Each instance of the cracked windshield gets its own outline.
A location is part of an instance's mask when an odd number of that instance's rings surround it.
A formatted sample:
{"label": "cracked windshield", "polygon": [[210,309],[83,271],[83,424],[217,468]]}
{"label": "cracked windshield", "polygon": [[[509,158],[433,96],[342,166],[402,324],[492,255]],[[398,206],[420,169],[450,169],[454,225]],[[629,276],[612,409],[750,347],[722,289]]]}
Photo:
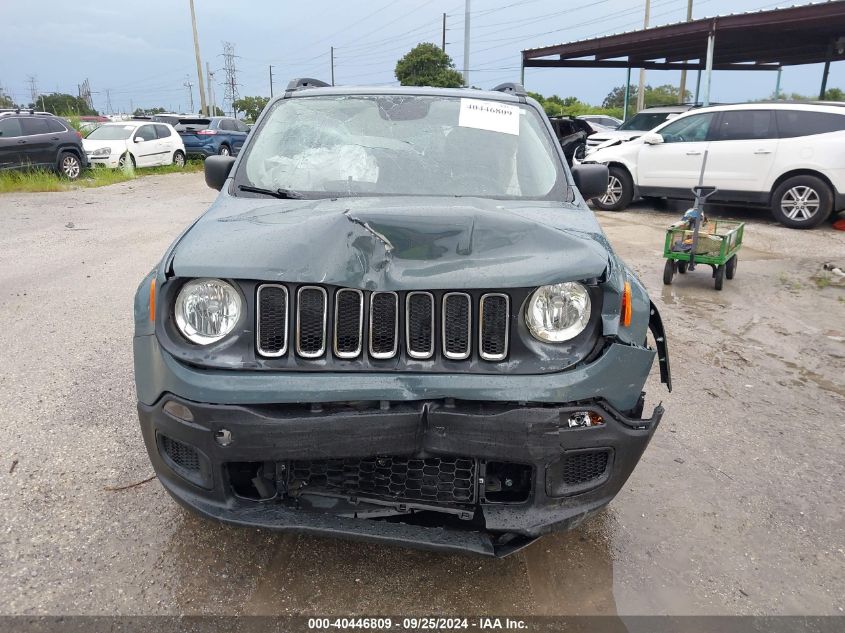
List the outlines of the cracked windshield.
{"label": "cracked windshield", "polygon": [[240,184],[273,191],[281,189],[306,196],[437,195],[543,199],[557,196],[558,182],[563,182],[548,134],[536,111],[522,105],[477,99],[413,96],[357,96],[353,97],[304,97],[283,100],[269,113],[245,159]]}

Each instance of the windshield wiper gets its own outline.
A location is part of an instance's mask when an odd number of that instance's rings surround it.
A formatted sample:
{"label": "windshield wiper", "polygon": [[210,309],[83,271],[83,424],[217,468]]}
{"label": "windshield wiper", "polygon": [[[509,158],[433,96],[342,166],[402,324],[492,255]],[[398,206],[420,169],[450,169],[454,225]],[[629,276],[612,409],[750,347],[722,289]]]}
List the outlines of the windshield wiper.
{"label": "windshield wiper", "polygon": [[294,190],[282,188],[274,189],[268,189],[246,185],[239,185],[238,189],[242,191],[257,193],[266,195],[282,199],[303,199],[304,195],[301,193]]}

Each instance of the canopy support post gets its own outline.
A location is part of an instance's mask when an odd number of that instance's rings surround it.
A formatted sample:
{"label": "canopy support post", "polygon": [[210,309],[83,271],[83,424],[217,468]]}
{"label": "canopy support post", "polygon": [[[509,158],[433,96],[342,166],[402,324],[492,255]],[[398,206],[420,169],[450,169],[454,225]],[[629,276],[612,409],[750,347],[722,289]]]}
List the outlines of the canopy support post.
{"label": "canopy support post", "polygon": [[623,122],[627,119],[629,103],[630,84],[631,74],[631,69],[630,64],[627,69],[626,83],[625,88],[623,104]]}
{"label": "canopy support post", "polygon": [[708,34],[706,60],[704,88],[703,92],[702,105],[705,107],[709,106],[710,102],[710,92],[713,64],[715,37],[715,29],[712,29]]}
{"label": "canopy support post", "polygon": [[830,66],[831,60],[833,53],[834,42],[832,40],[829,44],[827,54],[827,58],[825,62],[822,78],[822,81],[819,94],[819,100],[824,100],[829,73]]}

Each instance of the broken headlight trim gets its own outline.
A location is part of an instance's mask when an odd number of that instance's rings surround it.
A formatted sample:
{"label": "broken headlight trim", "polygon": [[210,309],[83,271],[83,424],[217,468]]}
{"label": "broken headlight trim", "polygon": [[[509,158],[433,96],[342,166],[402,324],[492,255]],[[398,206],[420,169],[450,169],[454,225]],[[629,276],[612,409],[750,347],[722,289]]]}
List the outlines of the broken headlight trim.
{"label": "broken headlight trim", "polygon": [[239,320],[242,310],[242,301],[239,293],[232,285],[222,280],[205,278],[188,281],[179,291],[174,306],[175,320],[179,330],[189,341],[202,345],[208,345],[221,339],[231,332]]}
{"label": "broken headlight trim", "polygon": [[590,319],[591,307],[589,291],[581,284],[574,281],[539,287],[530,297],[526,306],[525,317],[526,323],[531,334],[540,341],[554,343],[571,340],[585,329]]}

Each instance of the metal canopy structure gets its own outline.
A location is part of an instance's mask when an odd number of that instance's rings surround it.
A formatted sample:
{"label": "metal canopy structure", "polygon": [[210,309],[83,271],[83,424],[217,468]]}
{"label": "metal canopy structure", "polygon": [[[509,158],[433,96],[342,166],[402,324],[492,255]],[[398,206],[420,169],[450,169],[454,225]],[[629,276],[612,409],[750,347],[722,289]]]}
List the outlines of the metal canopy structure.
{"label": "metal canopy structure", "polygon": [[712,70],[779,70],[784,66],[825,63],[820,94],[824,95],[830,62],[845,59],[845,1],[839,0],[789,8],[707,18],[586,40],[522,51],[522,68],[534,67],[605,68],[636,68],[663,70],[705,70],[704,99],[705,106],[709,101],[710,74]]}

